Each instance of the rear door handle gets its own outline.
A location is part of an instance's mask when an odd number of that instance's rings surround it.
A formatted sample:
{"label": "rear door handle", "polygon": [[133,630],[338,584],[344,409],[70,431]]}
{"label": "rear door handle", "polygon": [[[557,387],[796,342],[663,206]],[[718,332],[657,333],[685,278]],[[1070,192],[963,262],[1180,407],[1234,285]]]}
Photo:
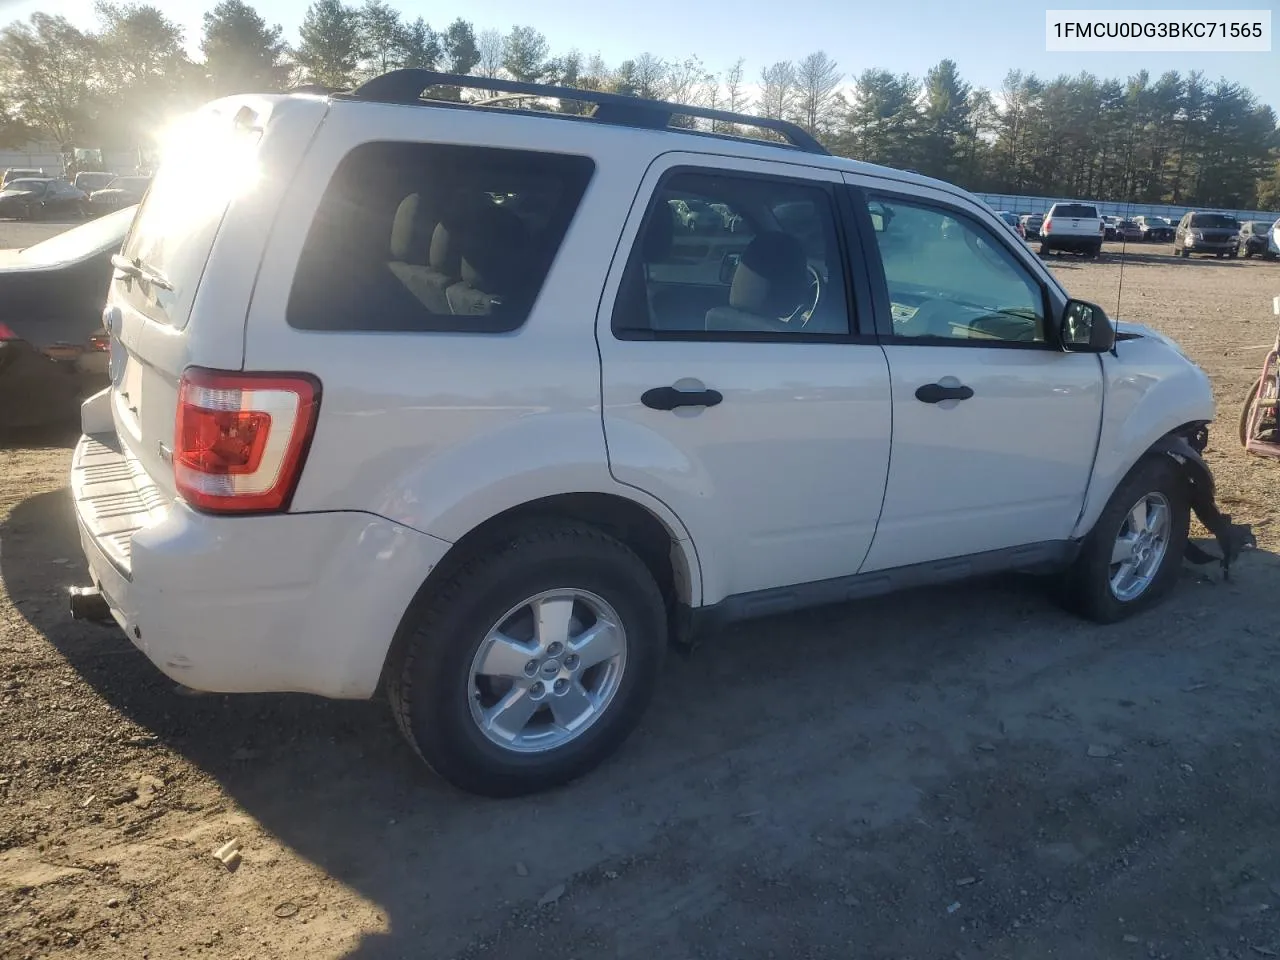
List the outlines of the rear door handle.
{"label": "rear door handle", "polygon": [[963,400],[971,398],[974,394],[973,389],[965,385],[953,386],[945,386],[939,383],[931,383],[920,386],[915,392],[916,398],[922,402],[934,404],[947,400]]}
{"label": "rear door handle", "polygon": [[715,406],[723,400],[722,394],[714,389],[692,390],[679,390],[671,386],[650,388],[642,394],[641,401],[646,407],[657,410],[669,411],[680,407]]}

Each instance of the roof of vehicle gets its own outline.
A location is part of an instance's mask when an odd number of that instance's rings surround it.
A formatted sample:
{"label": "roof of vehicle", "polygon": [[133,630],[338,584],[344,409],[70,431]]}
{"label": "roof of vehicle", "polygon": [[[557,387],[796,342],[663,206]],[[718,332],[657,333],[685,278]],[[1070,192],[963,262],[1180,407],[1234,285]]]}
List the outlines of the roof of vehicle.
{"label": "roof of vehicle", "polygon": [[[766,160],[801,158],[806,165],[869,175],[932,188],[971,200],[973,195],[955,185],[916,173],[831,155],[819,142],[799,125],[782,120],[581,89],[470,76],[450,75],[415,69],[401,69],[376,77],[348,92],[307,86],[287,93],[260,97],[267,102],[320,96],[328,100],[331,109],[368,109],[371,105],[409,106],[430,111],[465,111],[469,113],[487,113],[518,121],[572,122],[594,130],[602,137],[659,137],[670,144],[664,149],[721,154],[730,149],[735,156]],[[784,139],[764,139],[670,125],[674,116],[759,128]],[[466,102],[423,98],[430,87],[461,88],[502,93],[506,95]],[[548,99],[596,104],[591,114],[572,114],[513,106]]]}

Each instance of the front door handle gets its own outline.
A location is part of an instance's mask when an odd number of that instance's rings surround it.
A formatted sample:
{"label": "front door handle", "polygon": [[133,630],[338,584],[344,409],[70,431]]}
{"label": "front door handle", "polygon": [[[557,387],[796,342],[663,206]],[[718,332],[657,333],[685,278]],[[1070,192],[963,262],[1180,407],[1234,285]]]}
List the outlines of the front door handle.
{"label": "front door handle", "polygon": [[641,401],[645,406],[656,410],[669,411],[680,407],[715,406],[723,400],[722,394],[714,389],[692,390],[680,390],[670,386],[650,388],[642,394]]}
{"label": "front door handle", "polygon": [[963,400],[971,398],[974,394],[973,389],[965,385],[951,386],[945,386],[939,383],[931,383],[920,386],[915,392],[916,398],[922,402],[934,404],[947,400]]}

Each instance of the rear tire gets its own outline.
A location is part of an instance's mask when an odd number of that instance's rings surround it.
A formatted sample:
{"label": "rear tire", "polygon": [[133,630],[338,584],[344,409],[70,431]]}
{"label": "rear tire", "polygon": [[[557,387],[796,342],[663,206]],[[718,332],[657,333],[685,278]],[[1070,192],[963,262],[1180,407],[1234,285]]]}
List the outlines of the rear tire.
{"label": "rear tire", "polygon": [[1040,243],[1038,252],[1041,257],[1051,256],[1052,250],[1050,245],[1042,240]]}
{"label": "rear tire", "polygon": [[1227,255],[1229,259],[1236,259],[1238,255],[1238,250],[1231,250]]}
{"label": "rear tire", "polygon": [[[591,526],[548,522],[512,533],[464,563],[407,613],[388,670],[387,692],[400,729],[433,771],[462,790],[490,797],[512,797],[548,789],[584,775],[614,752],[638,724],[653,694],[668,640],[664,600],[648,568],[627,546]],[[586,652],[578,663],[571,653],[594,627],[616,615],[619,631],[612,635],[613,659],[588,668]],[[552,608],[573,610],[558,620],[566,639],[559,645],[546,639],[554,633],[552,613],[544,614],[545,630],[534,633],[535,611]],[[575,721],[568,714],[583,689],[604,702]],[[581,670],[565,683],[561,700],[554,696],[568,668]],[[616,669],[608,692],[592,688]],[[514,668],[505,660],[491,668],[501,652],[512,653]],[[522,719],[515,709],[522,705],[532,713]]]}
{"label": "rear tire", "polygon": [[[1082,616],[1100,623],[1112,623],[1126,618],[1158,602],[1176,583],[1187,541],[1190,515],[1187,485],[1176,463],[1168,456],[1150,455],[1138,462],[1113,493],[1065,577],[1063,597],[1068,607]],[[1138,561],[1130,578],[1124,575],[1124,561],[1114,561],[1122,548],[1121,541],[1131,545],[1137,541],[1151,565],[1148,570]],[[1156,528],[1157,507],[1167,512],[1161,538],[1152,533],[1150,540],[1135,540],[1141,536],[1132,519],[1141,507],[1153,532]]]}

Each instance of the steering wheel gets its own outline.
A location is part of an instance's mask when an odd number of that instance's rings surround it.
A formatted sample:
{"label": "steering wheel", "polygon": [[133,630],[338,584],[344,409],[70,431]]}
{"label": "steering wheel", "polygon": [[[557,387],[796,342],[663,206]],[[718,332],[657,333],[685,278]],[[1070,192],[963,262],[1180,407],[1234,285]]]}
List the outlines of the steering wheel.
{"label": "steering wheel", "polygon": [[800,328],[804,328],[811,319],[819,304],[822,290],[822,281],[820,275],[812,265],[806,263],[806,268],[809,275],[808,290],[805,300],[796,306],[790,314],[778,317],[778,321],[788,324],[798,319]]}

